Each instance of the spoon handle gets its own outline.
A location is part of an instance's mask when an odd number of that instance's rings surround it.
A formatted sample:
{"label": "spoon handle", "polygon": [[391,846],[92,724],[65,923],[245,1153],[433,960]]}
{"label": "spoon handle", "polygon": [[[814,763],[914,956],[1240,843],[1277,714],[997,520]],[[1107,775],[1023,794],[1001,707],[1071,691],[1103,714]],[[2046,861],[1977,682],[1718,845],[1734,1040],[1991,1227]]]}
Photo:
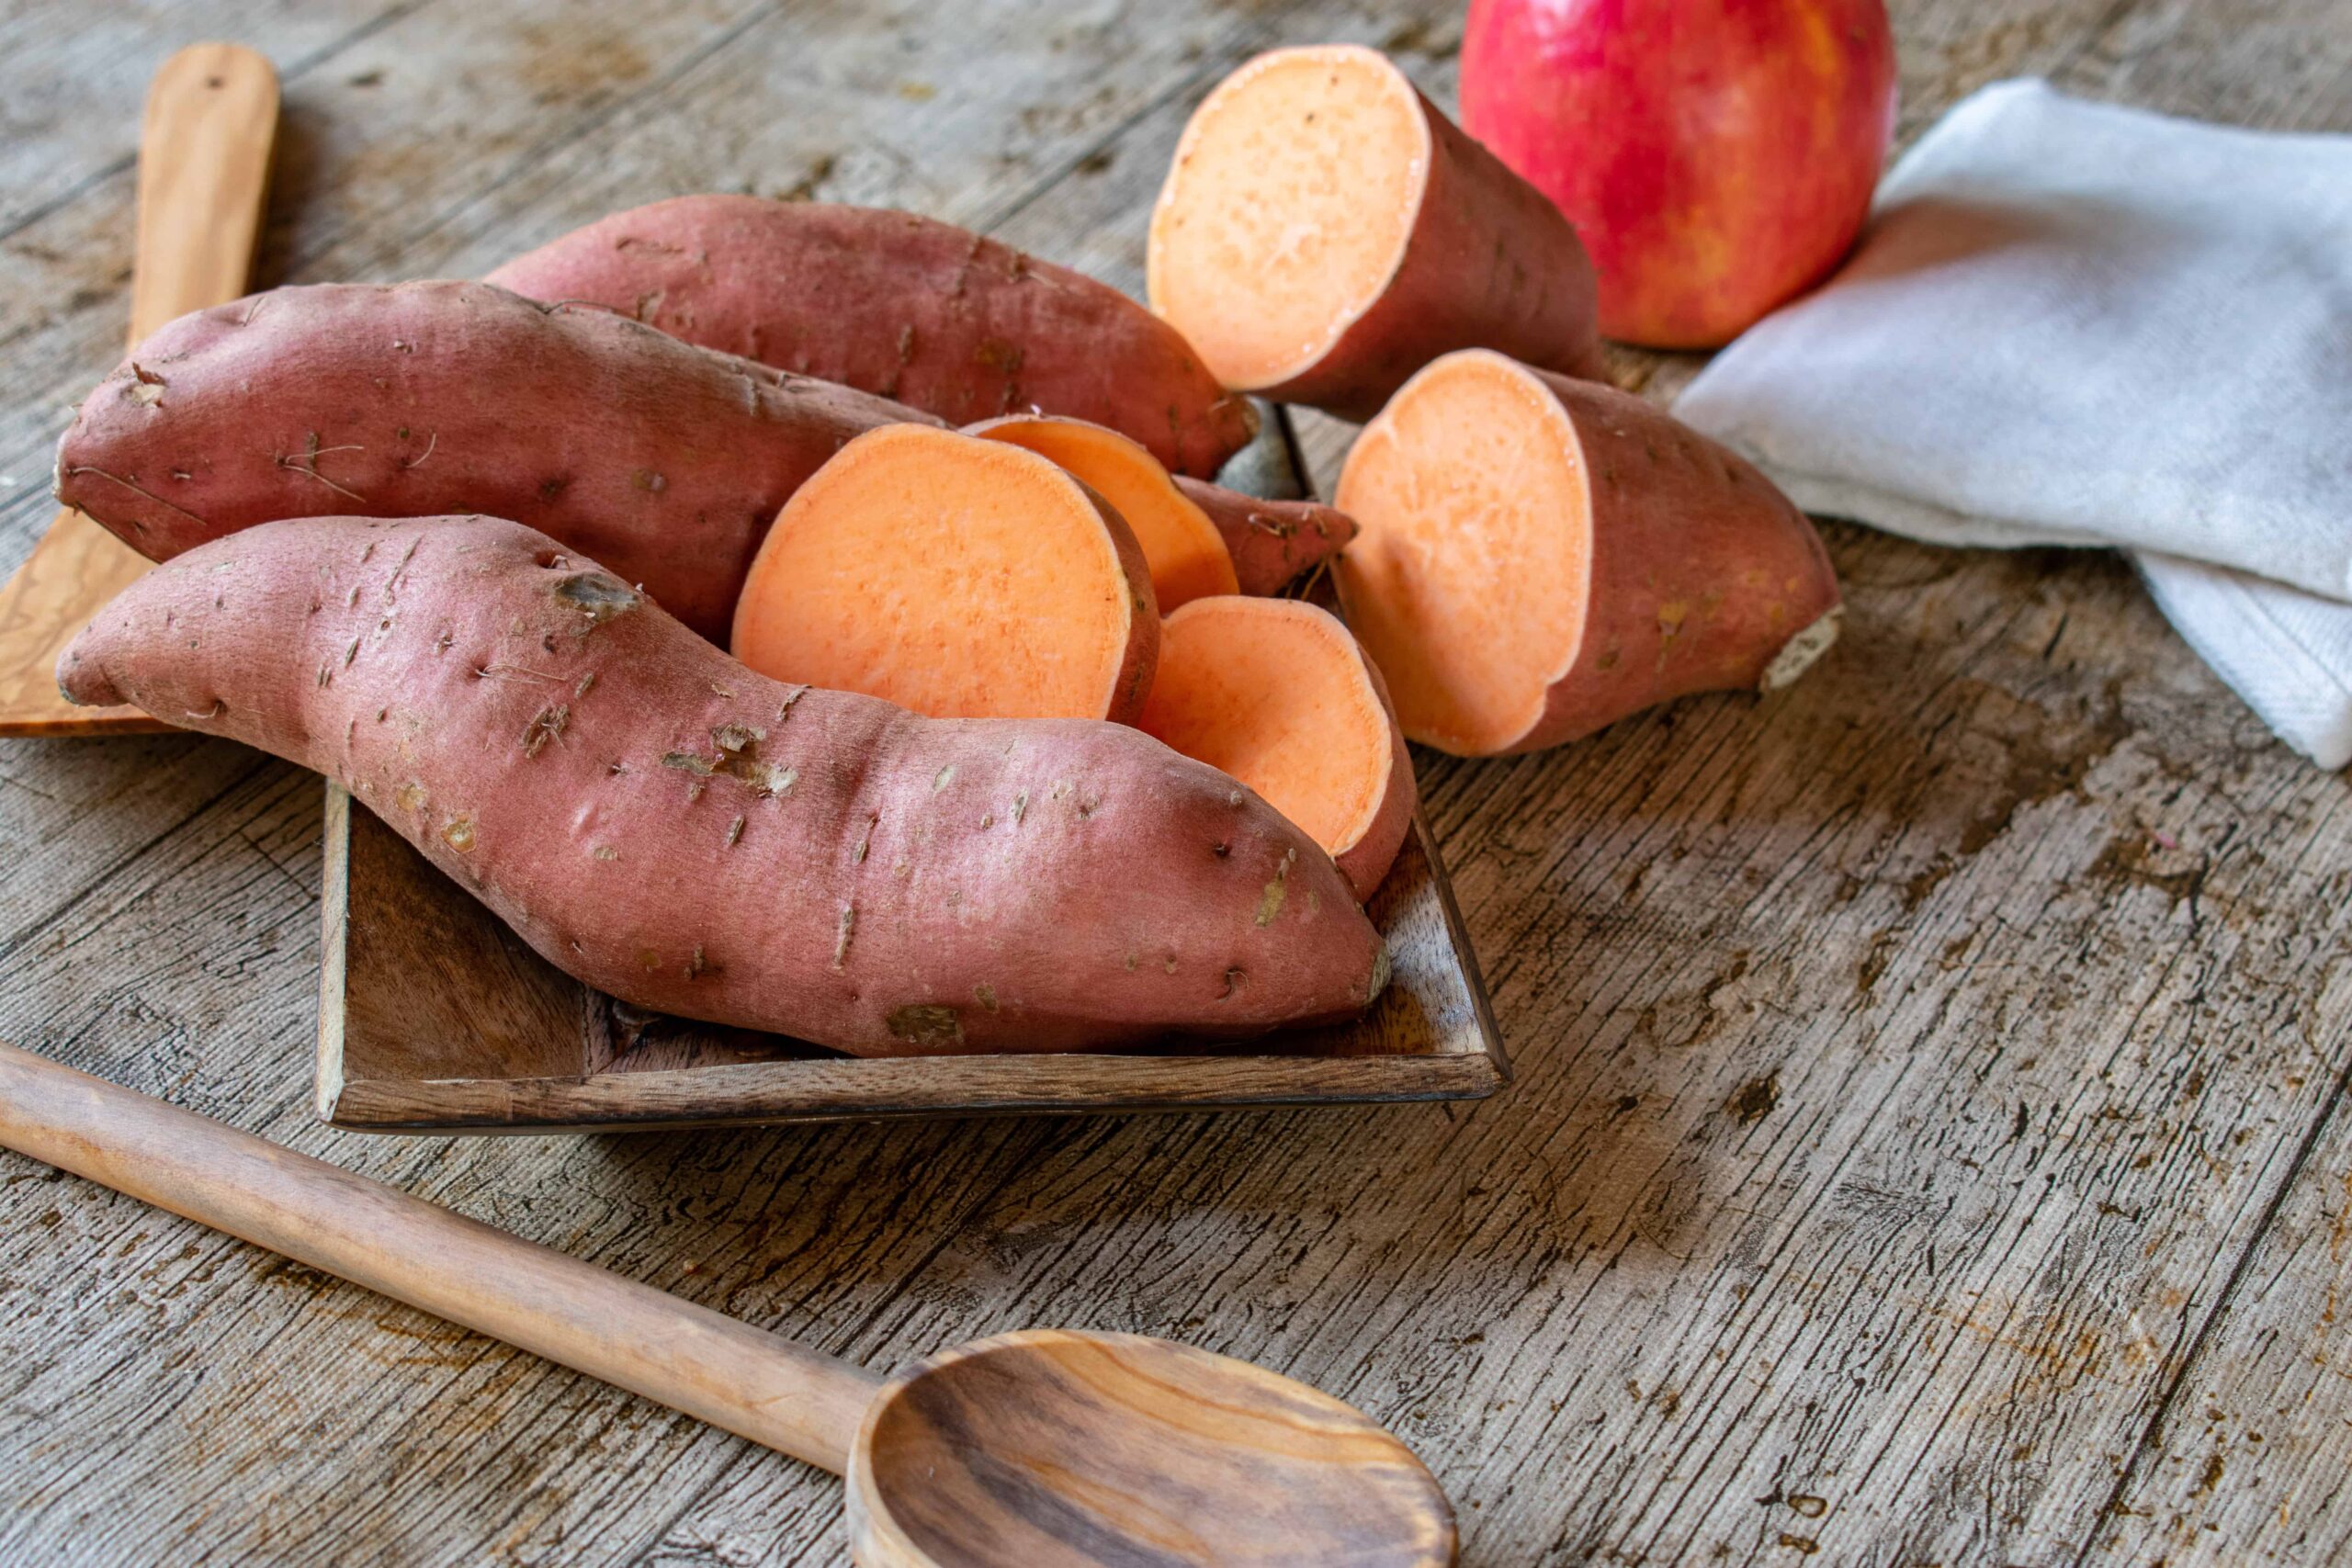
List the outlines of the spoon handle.
{"label": "spoon handle", "polygon": [[6,1044],[0,1044],[0,1145],[616,1385],[837,1473],[842,1471],[865,1406],[881,1381],[851,1365],[340,1168]]}

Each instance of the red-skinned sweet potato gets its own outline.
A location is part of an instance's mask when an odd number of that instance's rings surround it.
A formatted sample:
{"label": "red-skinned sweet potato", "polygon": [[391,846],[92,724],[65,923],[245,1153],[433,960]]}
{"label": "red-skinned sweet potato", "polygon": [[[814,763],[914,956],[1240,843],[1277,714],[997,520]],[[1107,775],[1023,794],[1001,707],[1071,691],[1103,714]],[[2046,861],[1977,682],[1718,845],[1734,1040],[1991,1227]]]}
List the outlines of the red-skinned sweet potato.
{"label": "red-skinned sweet potato", "polygon": [[900,211],[723,195],[677,197],[612,215],[504,265],[489,280],[536,299],[600,303],[698,344],[865,389],[962,424],[1030,409],[1091,420],[1139,440],[1170,470],[1209,478],[1255,434],[1256,419],[1246,400],[1227,394],[1178,333],[1114,288],[960,228]]}
{"label": "red-skinned sweet potato", "polygon": [[1750,465],[1638,399],[1603,386],[1546,375],[1482,350],[1442,357],[1414,378],[1362,434],[1343,470],[1337,499],[1363,530],[1334,572],[1349,621],[1385,676],[1407,735],[1460,755],[1513,754],[1577,739],[1649,705],[1699,691],[1777,688],[1796,679],[1835,639],[1840,596],[1829,558],[1809,520]]}
{"label": "red-skinned sweet potato", "polygon": [[775,513],[803,480],[855,435],[887,423],[929,418],[879,398],[699,348],[595,307],[547,307],[479,282],[286,288],[177,319],[146,340],[86,400],[59,446],[56,493],[155,560],[255,523],[334,511],[409,517],[480,509],[517,519],[606,564],[704,636],[724,637],[745,572]]}
{"label": "red-skinned sweet potato", "polygon": [[1176,1032],[1228,1037],[1359,1010],[1385,981],[1385,953],[1337,868],[1308,838],[1230,779],[1125,727],[1090,721],[926,720],[873,698],[775,683],[746,671],[615,578],[540,533],[496,519],[321,519],[273,523],[201,547],[153,571],[104,609],[62,659],[60,683],[77,703],[132,702],[175,725],[243,740],[334,775],[561,969],[637,1005],[876,1055],[1080,1049]]}
{"label": "red-skinned sweet potato", "polygon": [[1047,457],[1106,497],[1134,528],[1151,564],[1155,592],[1163,615],[1199,597],[1238,593],[1261,596],[1278,593],[1313,566],[1342,548],[1354,533],[1354,524],[1336,510],[1309,502],[1267,501],[1189,477],[1170,475],[1140,446],[1105,427],[1062,416],[1024,414],[974,423],[967,433],[1025,447]]}
{"label": "red-skinned sweet potato", "polygon": [[1593,269],[1575,230],[1550,201],[1445,118],[1384,54],[1354,45],[1275,50],[1247,62],[1210,93],[1187,125],[1150,222],[1148,298],[1227,387],[1364,420],[1422,366],[1451,349],[1487,346],[1545,369],[1575,376],[1600,375]]}

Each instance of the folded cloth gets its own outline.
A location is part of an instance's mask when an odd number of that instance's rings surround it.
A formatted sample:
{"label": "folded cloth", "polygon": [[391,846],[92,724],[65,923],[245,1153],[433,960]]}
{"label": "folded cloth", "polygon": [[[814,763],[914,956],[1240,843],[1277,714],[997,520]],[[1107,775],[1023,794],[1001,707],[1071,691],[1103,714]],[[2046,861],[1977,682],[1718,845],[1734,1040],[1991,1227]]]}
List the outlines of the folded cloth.
{"label": "folded cloth", "polygon": [[1934,126],[1885,179],[1863,244],[1828,285],[1772,314],[1716,356],[1677,400],[1677,415],[1753,458],[1803,507],[1934,542],[1970,546],[2101,545],[2130,548],[2157,603],[2183,636],[2280,736],[2329,769],[2352,761],[2352,137],[2254,133],[2072,99],[2034,80],[1984,88]]}

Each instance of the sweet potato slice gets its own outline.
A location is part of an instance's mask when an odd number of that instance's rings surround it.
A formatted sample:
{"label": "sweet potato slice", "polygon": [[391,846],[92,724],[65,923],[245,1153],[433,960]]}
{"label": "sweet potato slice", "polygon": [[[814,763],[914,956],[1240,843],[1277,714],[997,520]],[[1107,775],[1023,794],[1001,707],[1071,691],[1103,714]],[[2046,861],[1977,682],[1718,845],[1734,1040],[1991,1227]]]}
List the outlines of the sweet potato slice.
{"label": "sweet potato slice", "polygon": [[1160,666],[1140,726],[1174,750],[1223,770],[1250,787],[1331,855],[1361,899],[1368,897],[1390,868],[1408,829],[1416,797],[1410,761],[1378,672],[1345,626],[1323,609],[1293,600],[1227,597],[1199,600],[1170,615],[1163,626]]}
{"label": "sweet potato slice", "polygon": [[967,433],[1011,442],[1044,455],[1105,496],[1135,530],[1149,561],[1159,608],[1164,615],[1194,598],[1214,594],[1273,595],[1343,547],[1355,532],[1354,524],[1332,508],[1309,502],[1268,501],[1189,477],[1170,475],[1146,449],[1104,427],[1075,419],[1034,414],[1011,416],[969,426]]}
{"label": "sweet potato slice", "polygon": [[1267,500],[1180,476],[1175,486],[1205,513],[1223,539],[1234,568],[1240,593],[1263,596],[1277,593],[1317,565],[1338,554],[1356,534],[1356,524],[1337,509],[1308,501]]}
{"label": "sweet potato slice", "polygon": [[1440,113],[1384,54],[1359,46],[1279,49],[1247,62],[1208,96],[1189,122],[1151,220],[1147,281],[1152,306],[1187,338],[1224,385],[1363,420],[1425,363],[1450,350],[1482,345],[1566,375],[1595,374],[1599,365],[1593,268],[1575,231],[1552,203]]}
{"label": "sweet potato slice", "polygon": [[1115,510],[1050,461],[1010,445],[910,423],[878,429],[851,442],[801,487],[781,512],[753,562],[735,614],[731,650],[745,665],[774,679],[880,696],[927,716],[1135,718],[1154,675],[1159,626],[1142,549]]}
{"label": "sweet potato slice", "polygon": [[1642,708],[1687,694],[1717,689],[1773,689],[1794,680],[1834,641],[1840,600],[1833,570],[1812,524],[1750,465],[1637,399],[1608,388],[1544,374],[1484,350],[1446,355],[1415,377],[1365,430],[1348,458],[1336,499],[1363,530],[1334,572],[1348,618],[1389,681],[1406,735],[1460,755],[1521,752],[1577,739]]}
{"label": "sweet potato slice", "polygon": [[1202,508],[1178,488],[1164,467],[1144,446],[1115,431],[1082,420],[1023,413],[967,426],[967,433],[1022,447],[1051,460],[1106,499],[1136,535],[1148,564],[1159,609],[1164,615],[1196,597],[1239,592],[1234,564],[1220,533]]}

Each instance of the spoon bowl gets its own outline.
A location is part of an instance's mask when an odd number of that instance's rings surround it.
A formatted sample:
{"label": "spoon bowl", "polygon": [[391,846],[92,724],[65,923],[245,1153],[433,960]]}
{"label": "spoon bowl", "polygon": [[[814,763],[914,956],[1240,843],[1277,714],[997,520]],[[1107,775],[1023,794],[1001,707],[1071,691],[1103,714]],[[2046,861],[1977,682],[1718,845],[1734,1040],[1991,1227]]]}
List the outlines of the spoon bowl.
{"label": "spoon bowl", "polygon": [[1436,1480],[1402,1442],[1346,1403],[1250,1363],[1151,1337],[1035,1329],[978,1340],[915,1362],[881,1387],[866,1408],[849,1458],[846,1500],[854,1560],[864,1568],[1092,1568],[1109,1564],[1349,1564],[1352,1568],[1439,1568],[1454,1561],[1455,1523]]}

